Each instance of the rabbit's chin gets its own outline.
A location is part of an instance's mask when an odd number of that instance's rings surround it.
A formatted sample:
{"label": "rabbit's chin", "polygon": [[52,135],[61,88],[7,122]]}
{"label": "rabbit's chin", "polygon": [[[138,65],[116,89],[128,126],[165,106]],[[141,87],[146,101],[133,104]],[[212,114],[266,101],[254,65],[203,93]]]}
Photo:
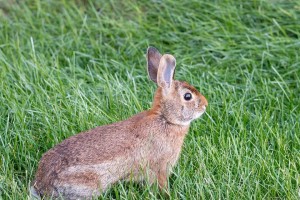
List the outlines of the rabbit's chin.
{"label": "rabbit's chin", "polygon": [[198,118],[202,116],[205,112],[205,110],[204,110],[194,113],[194,118],[193,116],[194,119],[193,120]]}
{"label": "rabbit's chin", "polygon": [[178,120],[177,119],[176,124],[185,126],[189,125],[192,121],[202,116],[205,112],[205,110],[197,112],[196,112],[192,115],[194,116],[190,118],[183,121]]}

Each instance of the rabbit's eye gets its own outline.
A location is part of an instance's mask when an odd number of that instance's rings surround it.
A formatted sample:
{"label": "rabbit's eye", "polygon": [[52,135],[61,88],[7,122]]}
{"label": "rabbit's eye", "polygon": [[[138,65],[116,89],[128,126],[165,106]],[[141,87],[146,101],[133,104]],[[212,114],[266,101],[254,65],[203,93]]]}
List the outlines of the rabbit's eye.
{"label": "rabbit's eye", "polygon": [[192,94],[190,93],[186,93],[184,94],[184,98],[187,102],[188,101],[192,99]]}

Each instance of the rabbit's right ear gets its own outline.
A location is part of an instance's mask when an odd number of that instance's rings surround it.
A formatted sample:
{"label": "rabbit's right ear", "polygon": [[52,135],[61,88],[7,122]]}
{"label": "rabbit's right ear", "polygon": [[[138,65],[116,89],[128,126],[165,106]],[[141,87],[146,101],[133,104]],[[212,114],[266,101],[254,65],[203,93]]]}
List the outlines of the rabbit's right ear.
{"label": "rabbit's right ear", "polygon": [[173,83],[173,80],[176,63],[175,57],[169,54],[164,54],[161,59],[160,62],[157,77],[157,85],[164,89],[163,90],[165,94],[168,94]]}
{"label": "rabbit's right ear", "polygon": [[162,56],[156,48],[152,47],[148,47],[147,52],[147,64],[148,72],[150,79],[156,83],[157,83],[157,74],[159,66],[160,60]]}

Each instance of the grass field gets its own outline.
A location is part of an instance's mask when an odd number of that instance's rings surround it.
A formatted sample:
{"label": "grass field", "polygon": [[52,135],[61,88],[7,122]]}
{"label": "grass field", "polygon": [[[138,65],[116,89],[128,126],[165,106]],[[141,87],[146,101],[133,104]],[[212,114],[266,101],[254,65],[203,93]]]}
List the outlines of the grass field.
{"label": "grass field", "polygon": [[[98,126],[122,120],[151,106],[152,97],[156,87],[147,77],[145,54],[148,45],[156,46],[161,52],[172,53],[177,59],[176,78],[193,84],[206,96],[209,102],[207,114],[193,123],[185,141],[179,162],[169,180],[170,194],[171,199],[300,199],[300,13],[300,1],[259,0],[247,1],[224,0],[214,1],[175,1],[169,0],[135,1],[127,0],[78,1],[31,0],[25,1],[1,0],[0,6],[0,199],[28,199],[28,184],[33,179],[39,160],[44,152],[66,138],[79,132]],[[101,199],[148,199],[163,198],[155,187],[143,186],[127,183],[119,183],[102,195]]]}

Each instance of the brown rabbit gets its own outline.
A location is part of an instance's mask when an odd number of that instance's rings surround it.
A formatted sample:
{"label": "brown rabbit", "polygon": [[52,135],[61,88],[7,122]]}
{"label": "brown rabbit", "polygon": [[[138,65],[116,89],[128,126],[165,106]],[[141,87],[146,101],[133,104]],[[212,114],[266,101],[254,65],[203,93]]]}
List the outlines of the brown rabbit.
{"label": "brown rabbit", "polygon": [[45,196],[54,198],[61,197],[65,199],[91,199],[98,196],[111,185],[120,180],[126,180],[141,181],[147,179],[150,184],[158,181],[158,185],[162,188],[167,188],[167,179],[171,169],[175,164],[178,159],[180,153],[184,138],[188,131],[191,121],[201,116],[205,111],[208,104],[206,99],[196,89],[185,82],[178,81],[173,79],[176,61],[174,57],[168,54],[162,55],[154,47],[148,47],[147,54],[148,72],[151,80],[158,84],[158,88],[155,94],[152,109],[142,112],[126,120],[103,126],[97,127],[91,130],[77,134],[65,140],[45,153],[40,161],[35,179],[30,190],[33,196],[41,197]]}

